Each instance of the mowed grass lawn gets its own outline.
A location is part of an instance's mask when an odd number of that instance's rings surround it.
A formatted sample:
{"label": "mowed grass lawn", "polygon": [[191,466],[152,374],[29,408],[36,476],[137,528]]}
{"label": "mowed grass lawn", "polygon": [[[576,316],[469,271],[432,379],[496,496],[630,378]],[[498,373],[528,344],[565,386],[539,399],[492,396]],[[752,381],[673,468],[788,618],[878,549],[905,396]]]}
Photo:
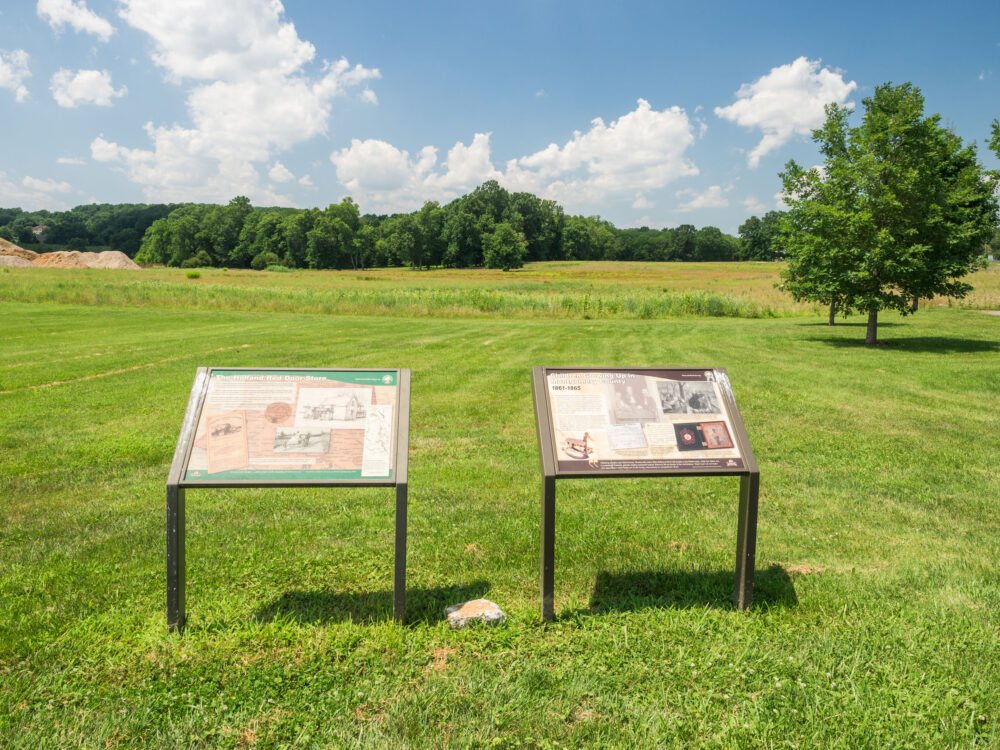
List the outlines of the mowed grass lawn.
{"label": "mowed grass lawn", "polygon": [[[880,347],[864,348],[861,317],[829,329],[818,314],[755,319],[697,318],[599,320],[353,316],[14,301],[7,295],[0,310],[0,747],[840,747],[996,747],[1000,740],[1000,318],[968,310],[931,308],[910,318],[883,315]],[[166,632],[164,484],[196,366],[412,367],[407,625],[391,622],[392,490],[190,490],[187,510],[188,626],[182,637]],[[761,470],[756,601],[748,613],[731,609],[738,481],[731,478],[574,481],[558,485],[556,540],[556,622],[544,625],[538,614],[539,472],[530,389],[532,365],[724,366],[729,373]],[[503,628],[450,631],[443,607],[480,595],[496,601],[509,615]]]}

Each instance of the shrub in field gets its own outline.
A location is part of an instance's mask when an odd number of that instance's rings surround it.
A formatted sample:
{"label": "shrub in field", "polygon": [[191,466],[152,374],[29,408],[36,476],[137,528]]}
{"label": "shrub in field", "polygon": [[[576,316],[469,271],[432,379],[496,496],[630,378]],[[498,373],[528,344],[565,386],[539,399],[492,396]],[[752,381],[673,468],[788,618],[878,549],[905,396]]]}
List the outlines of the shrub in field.
{"label": "shrub in field", "polygon": [[194,270],[190,270],[186,272],[186,277],[190,279],[195,279],[200,278],[201,275],[199,271]]}
{"label": "shrub in field", "polygon": [[184,260],[181,264],[181,268],[191,268],[208,267],[212,265],[213,263],[211,258],[206,251],[200,250],[197,254]]}
{"label": "shrub in field", "polygon": [[294,270],[287,266],[283,265],[272,264],[267,266],[264,270],[270,272],[288,273]]}
{"label": "shrub in field", "polygon": [[251,260],[250,267],[254,270],[264,270],[269,266],[280,265],[280,259],[277,254],[270,251],[262,251]]}

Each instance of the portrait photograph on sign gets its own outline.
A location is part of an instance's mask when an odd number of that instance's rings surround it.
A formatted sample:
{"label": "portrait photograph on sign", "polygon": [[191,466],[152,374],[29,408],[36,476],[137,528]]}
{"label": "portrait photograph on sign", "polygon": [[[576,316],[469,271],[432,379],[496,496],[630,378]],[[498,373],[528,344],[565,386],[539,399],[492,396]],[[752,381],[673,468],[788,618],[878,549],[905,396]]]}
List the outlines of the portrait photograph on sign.
{"label": "portrait photograph on sign", "polygon": [[398,375],[397,371],[263,370],[211,369],[197,428],[183,478],[194,481],[237,480],[308,480],[391,479],[394,459],[394,411],[398,405]]}
{"label": "portrait photograph on sign", "polygon": [[711,471],[742,470],[744,466],[722,389],[729,385],[720,383],[717,371],[710,369],[682,370],[550,369],[544,372],[557,465],[560,472],[635,471],[707,470]]}

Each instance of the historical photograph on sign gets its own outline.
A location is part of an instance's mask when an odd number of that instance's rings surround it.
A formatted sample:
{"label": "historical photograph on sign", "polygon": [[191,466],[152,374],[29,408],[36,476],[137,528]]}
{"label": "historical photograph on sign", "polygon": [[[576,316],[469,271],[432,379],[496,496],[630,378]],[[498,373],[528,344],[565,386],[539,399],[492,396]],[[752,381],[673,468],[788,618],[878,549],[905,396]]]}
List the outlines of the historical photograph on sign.
{"label": "historical photograph on sign", "polygon": [[617,424],[632,422],[657,421],[657,412],[656,403],[653,397],[647,389],[645,383],[635,382],[617,383],[613,385],[614,420]]}
{"label": "historical photograph on sign", "polygon": [[706,382],[688,382],[666,381],[661,380],[657,384],[662,414],[720,413],[720,408],[714,384]]}
{"label": "historical photograph on sign", "polygon": [[367,411],[371,404],[371,390],[358,388],[330,388],[322,389],[313,388],[300,390],[295,426],[300,428],[321,427],[325,429],[364,429]]}
{"label": "historical photograph on sign", "polygon": [[238,480],[391,479],[394,463],[394,411],[398,398],[398,374],[393,371],[358,371],[228,370],[211,370],[199,421],[185,473],[185,480]]}
{"label": "historical photograph on sign", "polygon": [[210,418],[207,422],[208,435],[207,446],[207,461],[211,471],[225,471],[247,465],[248,455],[244,415],[240,412],[230,412]]}
{"label": "historical photograph on sign", "polygon": [[[713,370],[563,370],[547,370],[546,379],[557,462],[561,471],[650,471],[678,469],[724,470],[741,468],[743,463]],[[698,415],[700,421],[693,421],[691,415]]]}
{"label": "historical photograph on sign", "polygon": [[274,453],[328,453],[330,448],[330,432],[322,430],[314,432],[288,428],[279,428],[276,432],[274,443]]}
{"label": "historical photograph on sign", "polygon": [[733,443],[725,423],[721,422],[710,422],[702,423],[700,426],[705,446],[710,449],[714,449],[733,448]]}

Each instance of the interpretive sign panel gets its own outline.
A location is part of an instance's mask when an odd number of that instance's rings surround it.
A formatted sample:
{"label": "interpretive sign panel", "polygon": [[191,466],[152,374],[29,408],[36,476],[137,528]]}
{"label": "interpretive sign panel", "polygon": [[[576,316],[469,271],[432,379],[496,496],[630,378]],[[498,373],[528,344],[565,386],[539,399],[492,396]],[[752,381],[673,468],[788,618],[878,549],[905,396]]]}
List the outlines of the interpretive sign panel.
{"label": "interpretive sign panel", "polygon": [[700,475],[740,476],[736,560],[733,602],[738,609],[746,609],[752,602],[759,484],[759,471],[726,372],[720,368],[558,368],[535,367],[531,376],[542,472],[540,576],[541,614],[544,620],[554,619],[555,500],[557,479],[641,476]]}
{"label": "interpretive sign panel", "polygon": [[305,481],[310,482],[392,480],[394,464],[399,375],[395,370],[359,370],[220,369],[210,368],[195,435],[185,464],[182,483],[253,481],[258,483]]}
{"label": "interpretive sign panel", "polygon": [[550,416],[548,437],[557,474],[740,473],[746,470],[744,452],[748,447],[725,371],[716,369],[600,369],[544,368],[545,406]]}
{"label": "interpretive sign panel", "polygon": [[410,369],[377,370],[213,368],[200,367],[195,377],[166,485],[167,627],[182,631],[186,618],[186,563],[185,540],[187,489],[202,487],[326,487],[377,486],[395,488],[395,541],[393,587],[393,617],[402,622],[405,614],[406,536]]}

